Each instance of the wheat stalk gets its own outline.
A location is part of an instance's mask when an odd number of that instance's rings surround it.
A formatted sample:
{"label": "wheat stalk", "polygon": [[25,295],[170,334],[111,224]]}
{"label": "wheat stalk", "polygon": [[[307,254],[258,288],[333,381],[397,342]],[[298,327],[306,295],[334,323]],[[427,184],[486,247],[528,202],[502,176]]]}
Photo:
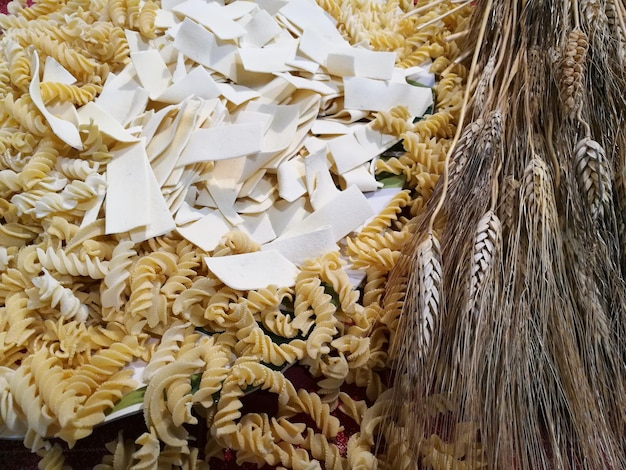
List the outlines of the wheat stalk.
{"label": "wheat stalk", "polygon": [[591,215],[594,221],[602,220],[608,210],[609,211],[612,205],[612,183],[611,172],[605,152],[602,146],[597,142],[589,138],[584,138],[577,143],[574,152],[576,172],[579,188],[589,206]]}

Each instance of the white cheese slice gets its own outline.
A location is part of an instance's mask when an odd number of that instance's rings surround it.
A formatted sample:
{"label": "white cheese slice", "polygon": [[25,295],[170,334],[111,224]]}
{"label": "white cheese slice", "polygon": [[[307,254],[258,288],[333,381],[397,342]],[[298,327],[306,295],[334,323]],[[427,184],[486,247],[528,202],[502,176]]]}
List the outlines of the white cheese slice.
{"label": "white cheese slice", "polygon": [[375,213],[365,197],[356,186],[351,186],[345,190],[340,192],[325,205],[308,216],[303,220],[295,224],[281,236],[286,237],[312,232],[330,224],[334,234],[334,240],[338,241],[363,224],[369,218],[375,215]]}
{"label": "white cheese slice", "polygon": [[236,106],[238,106],[250,100],[260,97],[260,94],[256,91],[240,85],[227,83],[217,83],[216,85],[223,97]]}
{"label": "white cheese slice", "polygon": [[294,60],[286,62],[286,64],[290,66],[294,69],[299,70],[306,72],[310,74],[314,74],[318,72],[320,65],[316,62],[309,60],[299,56],[295,56]]}
{"label": "white cheese slice", "polygon": [[263,213],[251,214],[242,216],[244,222],[240,225],[240,229],[249,235],[253,241],[261,245],[265,244],[275,239],[276,235],[274,231],[268,215],[262,212]]}
{"label": "white cheese slice", "polygon": [[69,85],[76,83],[77,79],[73,75],[51,56],[47,56],[45,60],[42,82],[55,82],[64,84]]}
{"label": "white cheese slice", "polygon": [[294,285],[299,271],[295,265],[277,251],[272,250],[218,257],[205,257],[205,262],[210,270],[227,286],[238,290],[247,290],[260,289],[272,285],[279,287],[290,287]]}
{"label": "white cheese slice", "polygon": [[[277,36],[281,31],[280,27],[272,16],[266,10],[260,10],[252,14],[251,20],[245,25],[246,33],[240,40],[240,47],[263,47],[271,40]],[[249,2],[234,2],[237,3],[251,3]]]}
{"label": "white cheese slice", "polygon": [[149,165],[145,149],[145,141],[140,141],[113,152],[113,158],[107,165],[107,192],[105,202],[105,230],[106,234],[120,233],[129,231],[140,226],[145,226],[151,222],[151,216],[149,196],[150,192]]}
{"label": "white cheese slice", "polygon": [[142,88],[138,80],[132,63],[130,63],[117,75],[113,74],[109,74],[102,91],[95,101],[98,106],[107,113],[115,118],[118,122],[124,126],[126,125],[145,110],[148,100],[149,92]]}
{"label": "white cheese slice", "polygon": [[286,148],[294,139],[297,128],[300,110],[298,105],[288,105],[262,104],[254,101],[247,104],[246,109],[248,111],[258,112],[270,115],[272,118],[270,123],[264,134],[262,148],[262,152],[277,152]]}
{"label": "white cheese slice", "polygon": [[298,89],[309,90],[313,91],[322,95],[337,95],[339,92],[340,86],[339,82],[327,81],[312,80],[287,73],[276,73],[277,76],[285,80],[296,88]]}
{"label": "white cheese slice", "polygon": [[178,233],[184,238],[207,252],[215,249],[222,237],[232,229],[232,228],[223,218],[219,211],[213,210],[205,216],[189,225],[177,228]]}
{"label": "white cheese slice", "polygon": [[175,220],[177,226],[182,226],[196,221],[209,214],[211,210],[205,207],[198,209],[193,207],[186,202],[183,202],[176,213]]}
{"label": "white cheese slice", "polygon": [[156,101],[175,104],[180,102],[191,96],[207,99],[217,98],[221,95],[221,91],[209,73],[201,66],[197,66],[186,75],[167,88],[163,90],[161,94],[156,97]]}
{"label": "white cheese slice", "polygon": [[179,158],[180,154],[187,143],[195,127],[198,109],[202,104],[196,101],[186,101],[182,106],[172,127],[176,129],[167,148],[154,159],[150,158],[152,168],[160,186],[163,186],[171,175]]}
{"label": "white cheese slice", "polygon": [[152,171],[146,158],[144,161],[148,167],[147,172],[149,183],[149,192],[143,197],[147,197],[149,201],[150,221],[147,225],[136,228],[130,231],[130,237],[133,242],[140,243],[151,238],[167,234],[173,231],[176,227],[176,225],[167,203],[161,191],[158,183]]}
{"label": "white cheese slice", "polygon": [[324,134],[329,135],[342,135],[349,134],[353,133],[354,129],[350,126],[344,123],[326,119],[316,119],[311,128],[311,132],[316,135]]}
{"label": "white cheese slice", "polygon": [[131,52],[130,56],[138,77],[144,89],[148,90],[150,99],[154,100],[168,88],[172,80],[171,74],[167,66],[160,53],[155,49],[150,49],[145,51],[141,51]]}
{"label": "white cheese slice", "polygon": [[29,92],[33,103],[41,112],[55,134],[64,142],[80,151],[83,147],[82,141],[77,127],[72,123],[57,117],[48,111],[41,96],[40,88],[39,69],[40,69],[39,56],[35,50],[32,55],[31,64],[31,71],[32,78],[29,87]]}
{"label": "white cheese slice", "polygon": [[383,185],[378,182],[370,171],[370,163],[366,163],[344,173],[340,176],[343,180],[343,186],[348,187],[353,185],[359,188],[363,193],[368,192],[375,191]]}
{"label": "white cheese slice", "polygon": [[355,130],[354,133],[355,138],[364,149],[365,153],[370,154],[378,155],[391,147],[395,144],[400,141],[400,138],[389,134],[386,134],[374,129],[371,124],[358,126]]}
{"label": "white cheese slice", "polygon": [[243,218],[245,219],[245,216],[251,214],[258,215],[266,212],[270,210],[276,199],[272,194],[268,198],[260,202],[247,198],[239,198],[235,203],[233,207],[236,212]]}
{"label": "white cheese slice", "polygon": [[77,111],[75,107],[71,102],[64,101],[62,102],[56,102],[48,105],[47,108],[49,112],[58,117],[73,124],[78,128],[79,124],[80,124]]}
{"label": "white cheese slice", "polygon": [[379,153],[376,151],[368,153],[359,143],[353,133],[334,138],[328,141],[328,147],[334,161],[338,173],[342,174],[353,169],[362,164],[370,160]]}
{"label": "white cheese slice", "polygon": [[329,73],[335,75],[344,77],[349,76],[356,76],[366,78],[382,80],[390,80],[393,76],[396,53],[392,52],[375,51],[354,47],[338,49],[328,54],[326,66]]}
{"label": "white cheese slice", "polygon": [[94,102],[89,102],[83,106],[78,110],[78,114],[81,124],[89,124],[92,120],[98,127],[101,132],[120,142],[134,142],[138,140],[138,138],[129,133],[117,119],[101,108]]}
{"label": "white cheese slice", "polygon": [[208,190],[204,189],[199,191],[197,196],[195,200],[195,205],[206,207],[214,209],[217,209],[217,205],[210,194]]}
{"label": "white cheese slice", "polygon": [[[217,71],[230,78],[233,72],[232,69],[236,61],[237,45],[226,43],[218,43],[213,33],[209,31],[203,26],[188,18],[185,18],[176,32],[173,45],[178,50],[186,56],[199,64],[203,65]],[[197,46],[202,44],[202,48]]]}
{"label": "white cheese slice", "polygon": [[170,11],[185,1],[186,0],[161,0],[161,7],[163,10]]}
{"label": "white cheese slice", "polygon": [[204,161],[210,161],[235,158],[251,154],[261,150],[263,138],[263,126],[259,123],[253,123],[233,124],[195,130],[187,146],[181,155],[178,166]]}
{"label": "white cheese slice", "polygon": [[160,29],[167,29],[172,27],[177,24],[177,20],[175,16],[171,11],[167,11],[163,9],[159,9],[156,14],[155,21],[155,28]]}
{"label": "white cheese slice", "polygon": [[217,178],[214,174],[210,174],[207,184],[207,188],[212,198],[215,202],[220,212],[229,223],[234,226],[241,224],[243,220],[235,210],[234,205],[241,186],[235,179],[227,178]]}
{"label": "white cheese slice", "polygon": [[240,48],[238,52],[243,66],[245,70],[254,72],[271,73],[285,72],[292,69],[285,63],[294,59],[298,43],[295,39],[287,43],[283,41],[278,45],[255,48],[257,47]]}
{"label": "white cheese slice", "polygon": [[334,234],[331,226],[326,226],[314,231],[286,238],[282,237],[271,242],[261,246],[261,251],[270,250],[277,250],[290,261],[299,266],[303,265],[306,260],[321,256],[326,253],[336,251],[338,247],[334,239]]}
{"label": "white cheese slice", "polygon": [[135,52],[143,51],[147,51],[151,49],[150,45],[138,32],[131,30],[125,29],[125,35],[131,54]]}
{"label": "white cheese slice", "polygon": [[291,202],[304,195],[307,191],[305,183],[305,165],[303,159],[299,157],[297,157],[284,161],[278,166],[277,173],[279,193],[280,197],[285,200]]}
{"label": "white cheese slice", "polygon": [[385,111],[395,106],[402,105],[406,107],[413,116],[422,116],[433,102],[431,89],[413,86],[406,83],[389,82],[358,77],[345,77],[344,82],[344,105],[346,109],[377,111]]}
{"label": "white cheese slice", "polygon": [[236,20],[254,12],[258,12],[259,9],[255,2],[252,1],[236,0],[222,7],[222,13],[227,17],[232,20]]}
{"label": "white cheese slice", "polygon": [[306,184],[310,202],[313,208],[317,210],[322,207],[339,194],[329,170],[328,162],[326,156],[326,152],[322,151],[308,156],[304,159],[306,180]]}
{"label": "white cheese slice", "polygon": [[208,3],[203,0],[187,0],[184,2],[175,6],[172,10],[196,21],[209,29],[219,38],[223,40],[228,40],[235,39],[246,34],[246,29],[242,26],[231,19],[228,14],[225,14],[223,6],[215,2]]}
{"label": "white cheese slice", "polygon": [[263,10],[267,11],[270,15],[274,16],[279,10],[287,4],[289,0],[256,0],[255,3]]}
{"label": "white cheese slice", "polygon": [[[98,190],[97,197],[95,204],[86,210],[80,225],[80,229],[92,223],[97,221],[99,219],[100,211],[104,203],[105,198],[106,194],[106,187],[103,185],[98,187],[97,192]],[[106,173],[104,177],[106,179]]]}
{"label": "white cheese slice", "polygon": [[276,190],[275,179],[266,177],[267,178],[260,178],[253,188],[248,192],[247,197],[257,202],[262,202],[268,199]]}
{"label": "white cheese slice", "polygon": [[292,227],[299,223],[311,214],[307,206],[308,206],[307,202],[305,198],[299,198],[294,201],[290,202],[283,200],[277,200],[271,208],[267,212],[275,232],[279,237]]}
{"label": "white cheese slice", "polygon": [[280,14],[303,31],[314,30],[328,40],[335,43],[335,48],[341,45],[347,44],[347,42],[341,35],[337,29],[335,20],[314,2],[306,0],[292,0],[280,9]]}

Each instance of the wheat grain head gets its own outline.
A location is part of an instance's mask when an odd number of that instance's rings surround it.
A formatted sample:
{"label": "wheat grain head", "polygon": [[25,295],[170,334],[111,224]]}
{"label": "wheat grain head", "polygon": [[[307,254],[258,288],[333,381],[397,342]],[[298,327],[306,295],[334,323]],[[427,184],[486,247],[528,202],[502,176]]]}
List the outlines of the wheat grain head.
{"label": "wheat grain head", "polygon": [[425,236],[423,241],[417,246],[415,256],[415,276],[413,280],[413,288],[409,288],[407,295],[414,294],[405,301],[406,314],[414,316],[414,326],[412,330],[402,329],[407,334],[413,334],[417,336],[412,341],[416,349],[416,353],[422,360],[433,349],[433,342],[436,331],[439,314],[442,274],[439,241],[434,233],[430,233]]}
{"label": "wheat grain head", "polygon": [[568,34],[562,57],[561,66],[560,89],[562,102],[565,113],[570,117],[575,117],[580,110],[583,96],[583,80],[588,48],[588,39],[586,33],[579,28],[575,28]]}
{"label": "wheat grain head", "polygon": [[524,171],[522,187],[520,187],[522,208],[526,211],[526,222],[528,233],[534,233],[540,230],[548,230],[554,233],[558,230],[558,216],[552,183],[552,179],[549,168],[543,159],[536,155],[534,155],[527,165]]}
{"label": "wheat grain head", "polygon": [[576,173],[579,189],[583,196],[583,198],[589,206],[591,218],[595,221],[600,221],[604,218],[607,211],[611,210],[613,189],[612,185],[611,170],[603,147],[597,142],[590,138],[584,138],[577,143],[575,147],[574,153]]}
{"label": "wheat grain head", "polygon": [[474,245],[468,295],[469,303],[468,309],[469,313],[476,314],[477,305],[480,301],[482,291],[486,288],[486,284],[490,279],[496,252],[500,249],[502,233],[500,220],[493,210],[489,210],[479,220],[474,239]]}

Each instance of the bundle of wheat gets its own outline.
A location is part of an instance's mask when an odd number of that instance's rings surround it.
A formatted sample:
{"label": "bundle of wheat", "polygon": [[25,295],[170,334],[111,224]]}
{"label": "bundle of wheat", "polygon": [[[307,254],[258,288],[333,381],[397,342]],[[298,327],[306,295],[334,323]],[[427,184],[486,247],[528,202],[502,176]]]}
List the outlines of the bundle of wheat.
{"label": "bundle of wheat", "polygon": [[[388,283],[409,282],[395,341],[402,353],[396,361],[393,392],[387,393],[388,415],[381,427],[381,455],[389,469],[414,466],[440,468],[626,468],[626,394],[625,299],[626,186],[625,71],[626,4],[621,0],[482,1],[476,4],[465,54],[471,62],[465,104],[454,144],[446,159],[444,175],[415,225],[414,235]],[[390,286],[388,307],[397,304],[397,296]],[[387,449],[404,449],[404,455],[395,455]]]}

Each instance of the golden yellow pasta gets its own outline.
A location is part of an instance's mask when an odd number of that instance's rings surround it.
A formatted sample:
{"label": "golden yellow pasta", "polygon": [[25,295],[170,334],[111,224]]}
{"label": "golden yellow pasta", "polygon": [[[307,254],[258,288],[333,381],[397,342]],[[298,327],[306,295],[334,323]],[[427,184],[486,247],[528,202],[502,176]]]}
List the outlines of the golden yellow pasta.
{"label": "golden yellow pasta", "polygon": [[[386,387],[385,374],[394,359],[393,343],[406,285],[382,302],[388,275],[412,233],[408,221],[419,214],[443,170],[442,162],[459,117],[465,71],[454,63],[459,48],[447,36],[463,30],[467,7],[436,23],[431,22],[450,9],[449,2],[436,3],[420,16],[411,13],[415,6],[411,0],[382,2],[320,1],[316,13],[335,18],[338,34],[362,49],[393,52],[396,68],[407,68],[433,60],[435,110],[416,123],[407,105],[377,112],[344,109],[343,87],[322,62],[315,71],[306,60],[284,66],[293,79],[310,79],[319,89],[287,85],[284,77],[248,70],[239,61],[233,69],[205,67],[201,57],[191,57],[171,35],[186,16],[155,0],[41,0],[30,6],[18,0],[9,3],[9,15],[1,15],[0,66],[0,432],[22,435],[25,445],[40,455],[42,468],[64,469],[63,454],[49,439],[58,437],[71,446],[91,433],[126,393],[146,384],[142,405],[148,431],[133,442],[120,435],[98,468],[208,468],[208,459],[227,448],[235,449],[237,462],[300,469],[376,468],[375,434],[392,432],[377,426]],[[366,225],[338,241],[338,249],[299,263],[293,286],[241,289],[211,271],[205,259],[263,253],[263,243],[276,229],[265,215],[271,210],[287,213],[302,202],[302,213],[310,213],[314,182],[306,180],[306,193],[290,207],[279,194],[277,160],[309,164],[311,125],[320,114],[401,139],[391,158],[374,158],[366,171],[371,181],[393,174],[404,176],[404,185]],[[117,232],[109,227],[110,201],[114,163],[129,146],[144,145],[135,169],[150,167],[153,178],[142,186],[159,192],[177,226],[146,237],[137,229]],[[181,155],[193,132],[239,121],[264,118],[264,132],[277,138],[255,156],[171,166],[171,155]],[[264,46],[304,34],[285,15],[271,13],[281,33],[270,37],[220,37],[215,47]],[[228,225],[213,245],[199,247],[184,230],[223,212]],[[277,415],[244,412],[243,397],[256,387],[277,395]],[[223,97],[180,97],[176,87],[193,74],[209,84],[208,73]],[[225,6],[237,29],[267,19],[260,4],[235,4]],[[170,94],[135,66],[155,52],[163,62]],[[297,129],[291,142],[279,142],[281,135],[271,121],[276,111],[293,113]],[[206,452],[193,447],[184,425],[195,423],[201,415],[209,430]],[[317,380],[313,389],[299,389],[282,370],[290,366],[302,368]],[[336,407],[361,427],[344,448],[336,443],[345,436]],[[129,108],[108,101],[115,80],[128,99]],[[241,99],[239,87],[228,88],[238,79],[261,97]],[[330,160],[328,174],[337,188],[343,176]],[[473,442],[463,433],[458,443],[468,453]],[[137,363],[145,367],[139,383],[131,377]],[[343,389],[358,388],[362,399],[352,399]],[[216,192],[212,181],[222,178],[224,193]],[[74,139],[58,130],[64,126],[73,128]],[[227,212],[230,199],[236,200],[237,213]],[[441,453],[449,449],[433,441],[431,447]],[[189,17],[184,25],[205,28]],[[334,92],[319,92],[328,83]]]}

